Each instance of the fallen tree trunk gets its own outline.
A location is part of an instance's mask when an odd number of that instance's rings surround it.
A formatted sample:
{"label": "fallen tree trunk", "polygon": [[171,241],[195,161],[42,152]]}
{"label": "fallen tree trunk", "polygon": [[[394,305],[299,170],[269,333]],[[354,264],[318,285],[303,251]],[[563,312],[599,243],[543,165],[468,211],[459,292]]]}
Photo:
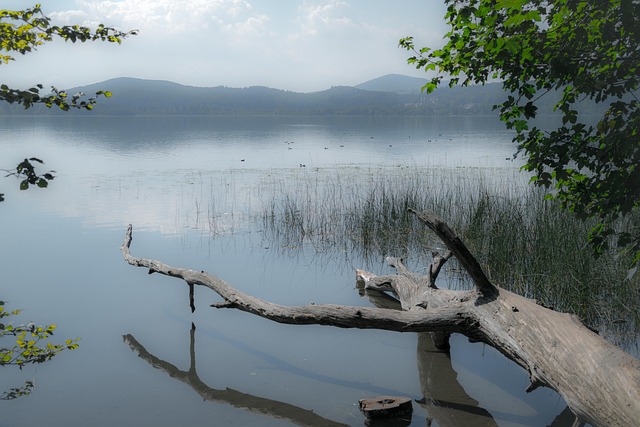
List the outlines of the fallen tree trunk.
{"label": "fallen tree trunk", "polygon": [[[154,260],[133,257],[129,250],[132,239],[132,227],[128,228],[122,250],[126,261],[131,265],[148,268],[149,274],[155,272],[182,279],[189,285],[193,310],[193,285],[208,286],[222,297],[224,301],[211,305],[216,308],[233,308],[252,313],[277,322],[292,324],[320,324],[348,328],[371,328],[407,332],[432,332],[440,346],[445,345],[448,334],[458,331],[473,340],[487,343],[527,370],[531,381],[528,391],[544,385],[558,392],[579,420],[598,426],[634,426],[640,418],[640,362],[588,329],[573,315],[556,312],[540,306],[533,300],[522,297],[494,285],[488,280],[478,263],[461,241],[445,223],[430,212],[414,212],[420,220],[435,232],[451,251],[443,256],[436,254],[426,277],[410,272],[399,259],[389,258],[387,262],[397,270],[397,275],[379,276],[357,269],[357,280],[367,288],[394,292],[399,298],[403,311],[380,308],[355,307],[336,305],[281,306],[240,292],[222,280],[208,273],[173,267]],[[468,291],[454,291],[436,288],[435,281],[440,269],[453,254],[473,280],[474,288]]]}

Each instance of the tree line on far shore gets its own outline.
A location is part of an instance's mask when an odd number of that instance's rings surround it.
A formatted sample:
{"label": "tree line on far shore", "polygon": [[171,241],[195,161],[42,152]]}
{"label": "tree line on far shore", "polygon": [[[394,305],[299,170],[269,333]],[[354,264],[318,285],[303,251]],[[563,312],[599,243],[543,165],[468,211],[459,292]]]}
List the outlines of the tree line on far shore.
{"label": "tree line on far shore", "polygon": [[[92,94],[105,88],[112,94],[110,101],[95,105],[93,114],[118,115],[410,115],[496,115],[492,108],[504,98],[505,94],[500,83],[465,87],[443,87],[430,94],[421,92],[420,79],[403,76],[385,76],[387,84],[371,85],[364,83],[355,87],[337,86],[320,92],[302,93],[257,86],[242,88],[233,88],[224,86],[210,87],[197,87],[181,85],[173,82],[127,78],[119,78],[87,86],[73,88],[66,91],[71,94],[82,93]],[[35,105],[26,111],[22,105],[2,104],[0,108],[0,115],[52,115],[65,113],[58,109],[49,109],[42,105]],[[584,108],[588,111],[599,112],[593,103],[585,103]],[[411,81],[416,89],[412,91],[401,90]],[[88,114],[87,110],[74,110],[66,113],[77,114]]]}

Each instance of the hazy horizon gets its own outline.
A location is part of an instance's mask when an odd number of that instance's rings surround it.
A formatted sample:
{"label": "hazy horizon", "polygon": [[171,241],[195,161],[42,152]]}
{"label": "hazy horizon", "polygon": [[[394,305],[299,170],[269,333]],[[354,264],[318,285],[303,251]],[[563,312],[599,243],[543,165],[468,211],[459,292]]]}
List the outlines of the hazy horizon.
{"label": "hazy horizon", "polygon": [[[131,37],[120,45],[95,42],[83,44],[57,41],[43,46],[28,55],[15,55],[15,61],[3,66],[2,83],[20,87],[41,83],[46,86],[67,87],[83,86],[119,77],[172,81],[179,84],[202,87],[228,86],[233,87],[263,86],[298,92],[313,92],[336,86],[353,86],[387,74],[400,74],[415,77],[426,77],[423,72],[405,63],[409,53],[398,47],[399,38],[412,35],[420,46],[439,46],[446,31],[443,18],[445,11],[444,3],[415,0],[392,2],[381,0],[283,0],[276,3],[265,0],[115,0],[109,1],[87,0],[60,0],[43,3],[42,8],[54,25],[81,24],[91,26],[101,23],[123,30],[138,29],[139,35]],[[9,6],[13,9],[23,9],[35,5],[32,1],[16,0]]]}
{"label": "hazy horizon", "polygon": [[[91,86],[97,84],[107,83],[119,80],[135,80],[153,82],[162,82],[179,85],[187,87],[204,88],[212,88],[223,87],[233,89],[243,89],[257,87],[264,87],[270,89],[289,91],[290,90],[255,84],[251,84],[244,86],[233,86],[222,83],[214,86],[207,86],[183,84],[175,81],[164,79],[143,78],[127,76],[118,76],[100,81],[91,82],[85,85],[77,85],[74,87],[80,87]],[[291,91],[289,92],[302,93],[322,92],[337,87],[355,87],[388,77],[392,76],[400,79],[405,78],[410,79],[425,80],[427,76],[417,77],[394,73],[374,77],[368,80],[356,83],[352,85],[332,85],[328,87],[309,92]],[[416,86],[417,91],[421,90],[421,86]],[[64,88],[60,87],[57,89],[63,89],[67,90],[73,88]]]}

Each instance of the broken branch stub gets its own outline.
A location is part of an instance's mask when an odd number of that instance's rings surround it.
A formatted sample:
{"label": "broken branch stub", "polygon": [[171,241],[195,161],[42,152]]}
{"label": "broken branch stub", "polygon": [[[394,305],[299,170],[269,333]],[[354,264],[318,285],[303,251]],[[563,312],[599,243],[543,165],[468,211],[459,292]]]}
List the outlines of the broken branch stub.
{"label": "broken branch stub", "polygon": [[443,242],[465,269],[473,281],[475,285],[484,296],[489,296],[494,294],[496,290],[495,286],[489,281],[477,260],[473,256],[464,244],[448,225],[443,221],[434,213],[430,211],[425,211],[419,212],[413,209],[409,209],[409,212],[413,213],[419,220],[430,228]]}

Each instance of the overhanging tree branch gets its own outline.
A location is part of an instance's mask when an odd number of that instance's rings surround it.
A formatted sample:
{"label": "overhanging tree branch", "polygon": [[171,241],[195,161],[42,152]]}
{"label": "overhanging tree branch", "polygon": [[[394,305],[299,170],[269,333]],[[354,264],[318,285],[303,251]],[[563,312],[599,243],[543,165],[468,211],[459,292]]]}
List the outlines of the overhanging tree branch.
{"label": "overhanging tree branch", "polygon": [[[444,47],[438,49],[416,48],[411,37],[402,38],[399,44],[411,53],[407,62],[436,75],[423,88],[430,93],[437,88],[445,76],[450,76],[449,85],[485,84],[494,79],[502,80],[506,100],[494,107],[508,128],[517,131],[512,141],[517,144],[517,151],[527,154],[524,170],[536,174],[533,185],[556,189],[548,194],[581,218],[589,217],[598,222],[588,236],[595,253],[601,253],[610,243],[617,245],[621,252],[630,251],[629,268],[640,263],[640,233],[636,226],[621,231],[618,219],[640,209],[640,168],[634,168],[623,174],[610,174],[609,164],[622,169],[630,160],[636,165],[639,161],[640,134],[636,130],[640,115],[638,57],[640,50],[640,4],[636,1],[606,0],[602,1],[538,0],[504,1],[485,0],[469,1],[444,0],[448,7],[445,19],[450,28]],[[562,125],[552,132],[542,132],[530,121],[544,113],[561,115]],[[590,126],[594,117],[581,113],[580,103],[587,99],[600,115],[597,126]],[[547,110],[539,99],[551,89],[560,99]],[[594,179],[586,179],[585,174],[566,172],[576,165]],[[586,157],[584,147],[588,142],[597,153]],[[621,108],[611,115],[613,105]],[[630,123],[633,131],[626,131]]]}
{"label": "overhanging tree branch", "polygon": [[[85,26],[75,25],[59,26],[51,24],[51,19],[44,14],[39,3],[32,8],[21,10],[0,10],[0,39],[2,43],[0,47],[0,64],[7,64],[14,59],[13,52],[24,55],[35,51],[39,47],[57,38],[71,43],[100,41],[119,44],[127,37],[138,34],[138,30],[122,31],[100,24],[94,29]],[[65,91],[52,87],[49,94],[41,94],[42,84],[36,84],[26,90],[11,88],[4,83],[0,87],[0,101],[21,104],[27,109],[36,104],[42,104],[49,108],[56,106],[65,111],[72,109],[82,109],[91,110],[95,104],[98,96],[112,96],[108,91],[97,91],[94,97],[87,98],[81,93],[70,95]]]}

